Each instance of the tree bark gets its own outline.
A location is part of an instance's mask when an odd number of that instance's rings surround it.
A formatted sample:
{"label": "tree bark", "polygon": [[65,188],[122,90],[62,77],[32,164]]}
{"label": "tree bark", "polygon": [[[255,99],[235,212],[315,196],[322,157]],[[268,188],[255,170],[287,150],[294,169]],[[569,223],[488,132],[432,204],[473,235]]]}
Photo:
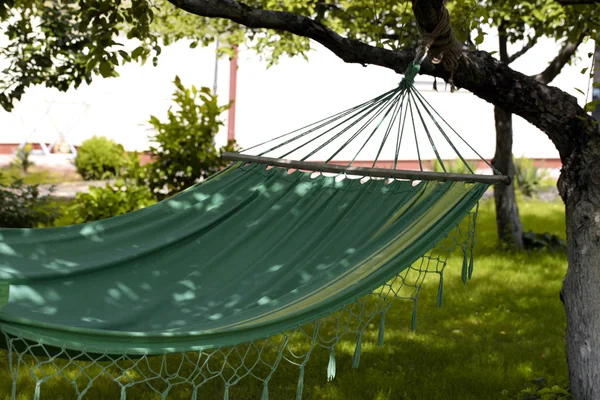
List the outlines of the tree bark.
{"label": "tree bark", "polygon": [[[494,185],[494,194],[496,210],[497,231],[500,245],[508,248],[523,249],[523,230],[516,200],[514,180],[511,186]],[[512,151],[513,138],[512,119],[512,114],[495,105],[496,149],[493,164],[495,168],[503,174],[514,178],[514,167]],[[534,77],[538,81],[548,84],[556,77],[571,58],[585,37],[587,31],[583,31],[575,42],[566,42],[557,55],[550,63],[546,69]],[[502,63],[509,64],[524,54],[532,47],[536,40],[535,37],[518,52],[512,56],[508,56],[506,30],[502,22],[499,27],[499,56]]]}
{"label": "tree bark", "polygon": [[568,268],[561,294],[564,304],[567,318],[566,341],[566,348],[571,390],[573,397],[578,400],[591,400],[600,399],[600,186],[600,141],[597,135],[591,144],[581,151],[582,161],[574,165],[567,165],[563,170],[559,184],[559,190],[565,201],[568,245]]}
{"label": "tree bark", "polygon": [[[496,208],[496,218],[498,237],[501,246],[516,249],[523,249],[523,230],[520,218],[516,199],[515,190],[514,179],[512,185],[495,185],[493,189]],[[514,166],[512,152],[513,135],[512,126],[512,114],[496,106],[494,109],[496,133],[496,148],[492,165],[503,174],[513,178],[514,176]]]}
{"label": "tree bark", "polygon": [[[493,189],[495,202],[497,230],[499,243],[501,247],[519,250],[523,248],[523,230],[520,218],[516,199],[514,179],[513,182],[510,186],[502,185],[495,185]],[[508,176],[514,178],[514,167],[512,150],[513,140],[512,114],[495,105],[494,109],[496,138],[496,144],[495,153],[492,164],[495,168],[503,174]],[[511,61],[507,51],[507,40],[505,27],[501,24],[499,28],[499,52],[500,60],[507,64]]]}
{"label": "tree bark", "polygon": [[570,156],[564,161],[558,186],[566,207],[568,267],[561,292],[561,298],[564,304],[567,319],[566,340],[566,350],[571,392],[575,400],[600,399],[600,173],[600,130],[593,122],[585,121],[588,127],[595,126],[595,133],[592,128],[586,138],[578,141]]}

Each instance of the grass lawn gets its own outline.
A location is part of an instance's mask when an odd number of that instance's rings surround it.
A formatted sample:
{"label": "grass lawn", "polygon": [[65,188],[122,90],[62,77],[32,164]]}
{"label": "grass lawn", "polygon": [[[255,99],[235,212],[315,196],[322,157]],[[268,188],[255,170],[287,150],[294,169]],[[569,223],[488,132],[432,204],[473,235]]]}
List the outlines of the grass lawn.
{"label": "grass lawn", "polygon": [[74,171],[53,171],[48,169],[31,166],[26,174],[20,168],[10,165],[12,166],[5,166],[0,169],[0,183],[5,185],[10,184],[14,177],[23,179],[24,183],[32,185],[39,184],[56,184],[66,182],[79,181],[83,180],[78,173]]}
{"label": "grass lawn", "polygon": [[[385,345],[380,348],[376,346],[377,336],[376,323],[363,337],[362,352],[359,369],[351,369],[355,343],[350,337],[336,348],[337,376],[331,383],[326,380],[328,354],[325,350],[313,353],[305,372],[304,399],[361,400],[413,399],[452,400],[516,398],[532,379],[543,377],[553,383],[564,384],[567,380],[564,346],[565,314],[558,295],[566,268],[566,254],[531,253],[509,254],[496,250],[495,218],[492,202],[486,202],[481,205],[478,223],[478,241],[473,279],[465,286],[460,279],[461,261],[458,256],[452,259],[445,272],[444,307],[436,308],[437,279],[427,280],[419,299],[417,333],[410,333],[412,304],[396,302],[386,317]],[[526,230],[544,230],[564,237],[564,208],[561,203],[521,202],[520,211]],[[298,369],[283,363],[269,384],[270,400],[293,399],[296,392]],[[257,381],[245,379],[231,390],[230,399],[260,399],[262,387]],[[94,399],[119,399],[119,388],[106,379],[98,382],[85,398]],[[74,399],[70,385],[64,381],[42,387],[42,399]],[[6,357],[3,352],[0,356],[0,399],[9,399],[10,381]],[[161,399],[158,395],[140,385],[127,392],[129,399]],[[199,390],[199,399],[223,399],[222,386],[216,384]],[[33,385],[23,373],[21,388],[26,388],[19,399],[32,399]],[[173,390],[168,399],[190,399],[190,389]]]}

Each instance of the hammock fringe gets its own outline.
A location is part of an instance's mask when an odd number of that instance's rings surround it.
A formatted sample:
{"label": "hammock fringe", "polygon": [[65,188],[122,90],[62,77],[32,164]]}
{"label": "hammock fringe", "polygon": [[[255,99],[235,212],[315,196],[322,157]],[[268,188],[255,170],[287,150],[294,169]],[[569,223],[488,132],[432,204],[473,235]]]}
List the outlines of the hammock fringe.
{"label": "hammock fringe", "polygon": [[336,363],[335,352],[335,348],[336,347],[332,346],[330,352],[328,365],[327,370],[327,381],[331,381],[335,379],[336,373]]}
{"label": "hammock fringe", "polygon": [[418,290],[417,292],[414,299],[412,315],[411,322],[411,331],[414,332],[416,331],[417,323],[417,318],[418,298]]}
{"label": "hammock fringe", "polygon": [[222,399],[226,400],[229,400],[229,386],[230,385],[226,384],[224,390],[224,398]]}
{"label": "hammock fringe", "polygon": [[267,379],[263,384],[263,392],[262,390],[261,400],[269,400],[268,382]]}
{"label": "hammock fringe", "polygon": [[439,273],[439,283],[438,287],[437,300],[436,304],[438,308],[441,308],[442,307],[443,297],[443,288],[444,282],[443,275],[443,271]]}
{"label": "hammock fringe", "polygon": [[303,391],[304,383],[304,365],[303,363],[300,367],[299,376],[298,380],[296,396],[296,400],[302,400]]}
{"label": "hammock fringe", "polygon": [[382,312],[381,313],[380,322],[378,334],[378,339],[377,344],[380,348],[384,343],[385,317],[386,312],[384,311]]}
{"label": "hammock fringe", "polygon": [[357,340],[355,349],[353,357],[352,366],[354,368],[358,368],[360,363],[360,359],[362,343],[362,334],[360,331],[357,336]]}

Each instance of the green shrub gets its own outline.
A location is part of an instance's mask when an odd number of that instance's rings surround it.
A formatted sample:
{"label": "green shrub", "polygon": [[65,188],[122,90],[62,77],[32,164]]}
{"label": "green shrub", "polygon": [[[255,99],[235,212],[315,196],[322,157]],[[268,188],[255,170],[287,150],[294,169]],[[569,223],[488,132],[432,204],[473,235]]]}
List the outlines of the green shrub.
{"label": "green shrub", "polygon": [[[60,214],[57,207],[52,203],[50,195],[41,195],[38,185],[30,185],[24,184],[23,180],[15,178],[7,185],[0,185],[0,227],[5,228],[32,228],[50,225]],[[2,181],[6,181],[2,176]]]}
{"label": "green shrub", "polygon": [[120,175],[121,169],[126,165],[126,155],[123,146],[105,137],[95,137],[85,140],[79,148],[77,156],[75,159],[75,165],[79,174],[86,180],[97,180],[113,178]]}
{"label": "green shrub", "polygon": [[568,400],[573,398],[566,387],[561,385],[554,385],[550,384],[543,378],[537,378],[539,379],[532,380],[526,389],[522,390],[516,397],[509,396],[507,391],[503,391],[503,398],[514,398],[517,400]]}
{"label": "green shrub", "polygon": [[[458,159],[453,161],[444,162],[444,166],[447,173],[468,174],[474,173],[476,169],[476,163],[470,162],[467,161],[466,165],[462,160]],[[436,158],[433,163],[433,170],[436,172],[444,172],[442,166]],[[470,167],[471,171],[467,168]]]}
{"label": "green shrub", "polygon": [[89,187],[89,193],[78,193],[68,209],[70,223],[82,223],[100,220],[138,210],[155,203],[156,199],[147,187],[138,185],[132,182],[128,182],[123,179],[118,179],[113,186],[109,184],[103,187]]}
{"label": "green shrub", "polygon": [[13,164],[25,173],[27,173],[29,168],[35,164],[31,161],[30,157],[32,150],[31,144],[27,144],[23,147],[18,149],[13,160]]}
{"label": "green shrub", "polygon": [[517,188],[527,197],[533,197],[533,195],[539,192],[542,186],[542,181],[548,177],[548,171],[545,169],[538,168],[534,166],[533,160],[525,158],[514,158],[515,176],[515,183]]}
{"label": "green shrub", "polygon": [[140,159],[138,154],[139,153],[136,152],[127,154],[126,159],[124,166],[121,171],[121,176],[128,182],[143,185],[147,185],[148,167],[140,165]]}
{"label": "green shrub", "polygon": [[154,161],[145,166],[145,175],[143,181],[159,199],[175,194],[189,187],[222,169],[228,163],[221,158],[222,151],[235,151],[234,142],[229,142],[225,147],[217,148],[214,143],[214,139],[219,129],[223,124],[219,116],[229,107],[218,105],[216,96],[206,87],[198,89],[194,86],[188,89],[183,86],[178,76],[174,81],[176,89],[173,95],[173,100],[176,105],[175,110],[169,109],[166,121],[160,121],[156,116],[151,116],[150,123],[157,132],[150,140],[158,145],[149,149]]}
{"label": "green shrub", "polygon": [[541,250],[554,251],[565,252],[567,248],[566,242],[558,236],[553,234],[528,231],[523,234],[523,242],[525,249],[530,250]]}

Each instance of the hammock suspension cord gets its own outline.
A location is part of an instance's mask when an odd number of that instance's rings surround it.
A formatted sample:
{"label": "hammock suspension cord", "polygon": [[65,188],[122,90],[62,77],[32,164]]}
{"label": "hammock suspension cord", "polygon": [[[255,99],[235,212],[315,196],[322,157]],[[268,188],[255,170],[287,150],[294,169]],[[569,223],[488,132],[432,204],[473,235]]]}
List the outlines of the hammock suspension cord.
{"label": "hammock suspension cord", "polygon": [[[398,170],[401,150],[405,150],[407,145],[403,143],[405,128],[410,124],[415,150],[420,171],[429,173],[424,179],[444,180],[451,168],[445,164],[440,150],[439,143],[463,166],[467,173],[462,174],[465,181],[478,180],[468,175],[478,176],[455,142],[460,144],[476,155],[498,178],[496,183],[510,184],[510,180],[496,169],[445,120],[414,86],[414,80],[420,70],[421,63],[425,60],[431,44],[426,44],[424,50],[417,51],[415,58],[408,66],[403,78],[397,87],[365,102],[318,121],[243,150],[237,155],[225,153],[224,158],[231,160],[244,160],[262,163],[273,160],[280,160],[290,167],[295,167],[294,163],[307,167],[306,161],[318,160],[320,164],[344,165],[348,168],[352,167],[367,148],[372,147],[375,154],[370,168],[375,169],[383,154],[392,132],[396,132],[392,170]],[[428,145],[431,150],[443,173],[430,173],[426,171],[423,159],[423,152]],[[348,157],[349,161],[341,162],[342,156]],[[251,155],[250,150],[255,150],[259,154]],[[377,137],[381,141],[376,144]]]}

